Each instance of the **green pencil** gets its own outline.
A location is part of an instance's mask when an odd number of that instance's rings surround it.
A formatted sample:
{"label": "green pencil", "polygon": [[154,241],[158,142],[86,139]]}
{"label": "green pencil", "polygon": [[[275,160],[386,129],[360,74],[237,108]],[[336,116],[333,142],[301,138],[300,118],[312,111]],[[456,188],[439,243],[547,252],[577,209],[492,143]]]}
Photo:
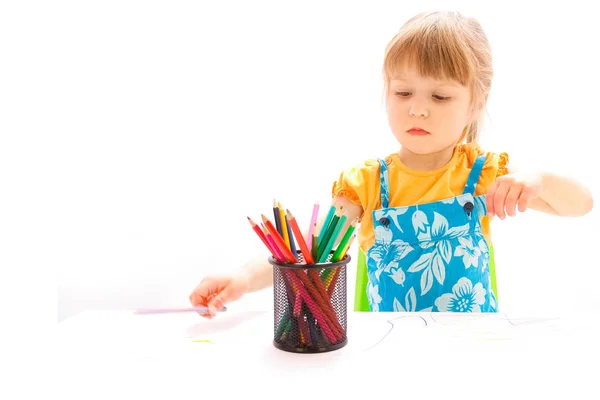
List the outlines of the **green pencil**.
{"label": "green pencil", "polygon": [[318,258],[320,258],[322,254],[322,250],[328,242],[335,229],[340,218],[340,214],[339,216],[337,211],[331,220],[323,237],[319,241],[319,249]]}
{"label": "green pencil", "polygon": [[312,237],[312,244],[311,253],[314,263],[317,263],[319,251],[318,253],[319,246],[318,245],[318,240],[317,236],[313,234]]}
{"label": "green pencil", "polygon": [[327,261],[328,256],[344,225],[347,218],[347,213],[344,213],[340,218],[329,240],[324,248],[320,252],[321,254],[319,260],[319,264]]}
{"label": "green pencil", "polygon": [[333,262],[339,261],[340,256],[353,233],[356,228],[358,222],[358,218],[356,218],[350,225],[346,231],[346,233],[337,247],[331,259],[332,263]]}
{"label": "green pencil", "polygon": [[324,222],[320,230],[318,237],[318,243],[321,243],[324,236],[326,232],[330,222],[333,217],[336,210],[336,206],[332,205],[331,206]]}

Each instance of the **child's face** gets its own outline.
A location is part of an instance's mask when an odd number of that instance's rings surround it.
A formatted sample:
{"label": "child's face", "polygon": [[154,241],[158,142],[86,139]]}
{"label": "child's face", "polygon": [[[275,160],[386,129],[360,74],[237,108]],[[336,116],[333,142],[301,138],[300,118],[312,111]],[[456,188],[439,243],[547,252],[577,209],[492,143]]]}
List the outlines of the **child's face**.
{"label": "child's face", "polygon": [[[430,154],[454,147],[462,135],[465,126],[472,122],[474,114],[471,103],[471,94],[468,88],[455,81],[449,80],[439,80],[427,77],[421,76],[416,68],[404,66],[392,77],[386,97],[387,110],[389,124],[396,138],[403,148],[417,154]],[[412,129],[419,127],[422,131]]]}

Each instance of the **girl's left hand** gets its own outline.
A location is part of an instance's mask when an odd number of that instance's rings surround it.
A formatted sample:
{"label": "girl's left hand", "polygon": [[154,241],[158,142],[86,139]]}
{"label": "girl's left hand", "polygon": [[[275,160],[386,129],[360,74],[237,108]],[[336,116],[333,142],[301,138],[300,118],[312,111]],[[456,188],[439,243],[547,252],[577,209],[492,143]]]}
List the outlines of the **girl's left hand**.
{"label": "girl's left hand", "polygon": [[505,218],[507,214],[515,217],[517,205],[520,213],[526,211],[531,200],[539,196],[542,190],[542,184],[540,175],[527,176],[520,173],[512,173],[500,177],[495,180],[488,190],[486,201],[487,209],[487,214],[491,219],[495,214],[501,219]]}

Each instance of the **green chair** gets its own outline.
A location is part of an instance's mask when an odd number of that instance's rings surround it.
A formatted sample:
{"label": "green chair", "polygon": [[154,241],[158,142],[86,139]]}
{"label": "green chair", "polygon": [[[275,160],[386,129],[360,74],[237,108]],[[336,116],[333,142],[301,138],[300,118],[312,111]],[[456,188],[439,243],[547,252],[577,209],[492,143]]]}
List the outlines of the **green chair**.
{"label": "green chair", "polygon": [[[366,292],[368,281],[366,261],[366,257],[361,248],[357,246],[358,250],[356,278],[354,304],[354,311],[365,312],[369,312],[370,309]],[[497,287],[495,265],[493,245],[490,243],[489,249],[490,257],[490,268],[492,289],[498,302],[499,302]]]}

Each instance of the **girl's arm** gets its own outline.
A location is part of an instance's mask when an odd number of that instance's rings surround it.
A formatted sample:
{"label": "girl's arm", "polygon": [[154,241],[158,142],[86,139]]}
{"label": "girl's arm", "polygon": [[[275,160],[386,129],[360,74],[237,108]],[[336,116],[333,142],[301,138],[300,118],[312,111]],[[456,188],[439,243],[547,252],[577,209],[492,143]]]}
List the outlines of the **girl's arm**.
{"label": "girl's arm", "polygon": [[539,175],[539,179],[541,186],[541,190],[538,197],[532,198],[529,204],[529,208],[555,215],[566,217],[577,217],[585,215],[593,209],[593,199],[590,191],[580,183],[572,179],[550,173],[543,173]]}
{"label": "girl's arm", "polygon": [[488,214],[492,216],[496,215],[502,219],[506,216],[515,216],[517,208],[521,213],[528,209],[532,209],[553,215],[567,217],[576,217],[586,215],[593,207],[593,199],[591,193],[587,187],[573,179],[555,174],[546,172],[534,174],[525,174],[508,165],[508,174],[496,179],[489,189],[487,195],[487,202]]}

